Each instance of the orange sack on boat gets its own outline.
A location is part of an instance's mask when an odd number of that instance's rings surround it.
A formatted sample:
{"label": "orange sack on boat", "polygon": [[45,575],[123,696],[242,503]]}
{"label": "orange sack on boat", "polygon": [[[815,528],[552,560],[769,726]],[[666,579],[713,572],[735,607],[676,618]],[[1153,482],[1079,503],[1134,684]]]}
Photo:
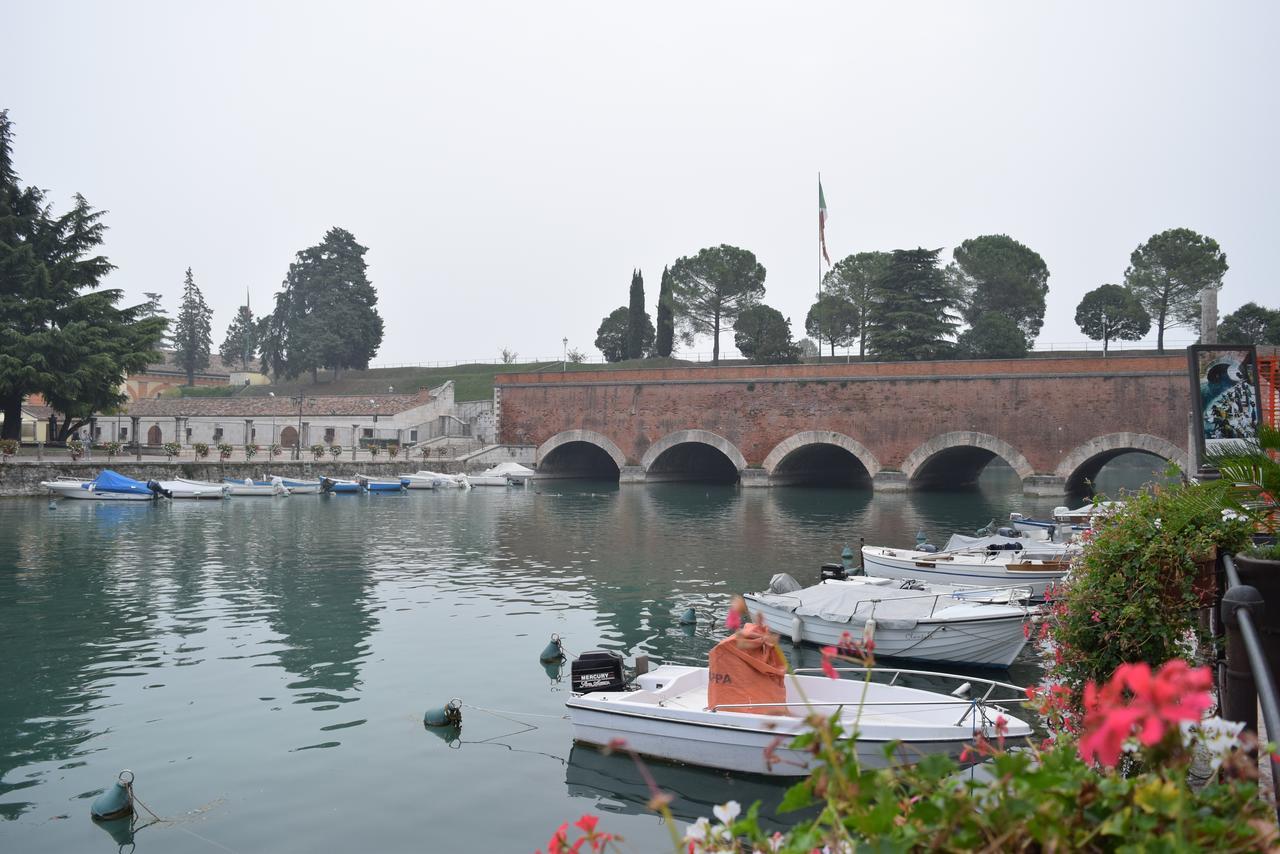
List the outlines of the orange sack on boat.
{"label": "orange sack on boat", "polygon": [[734,705],[719,711],[731,712],[782,715],[789,714],[785,705],[755,707],[742,704],[763,703],[785,704],[787,700],[785,681],[786,667],[785,660],[776,645],[776,635],[772,635],[765,626],[749,623],[733,635],[720,642],[709,654],[708,683],[708,708],[714,708],[721,705]]}

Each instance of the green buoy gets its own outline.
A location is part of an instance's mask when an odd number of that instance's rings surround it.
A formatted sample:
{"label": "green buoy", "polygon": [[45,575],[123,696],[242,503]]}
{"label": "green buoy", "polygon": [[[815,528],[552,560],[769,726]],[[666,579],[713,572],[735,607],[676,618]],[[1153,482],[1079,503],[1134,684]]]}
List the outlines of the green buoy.
{"label": "green buoy", "polygon": [[461,713],[461,701],[455,697],[443,706],[430,708],[425,712],[423,721],[425,727],[441,727],[460,726],[462,718]]}
{"label": "green buoy", "polygon": [[117,781],[108,789],[96,798],[91,805],[91,815],[94,820],[105,821],[126,817],[133,814],[133,807],[132,784],[135,776],[131,770],[125,769],[119,773]]}
{"label": "green buoy", "polygon": [[681,615],[679,622],[682,625],[693,625],[697,623],[697,617],[696,608],[690,607]]}
{"label": "green buoy", "polygon": [[563,661],[565,657],[561,640],[558,634],[552,634],[549,642],[540,655],[540,661],[545,664],[553,662]]}

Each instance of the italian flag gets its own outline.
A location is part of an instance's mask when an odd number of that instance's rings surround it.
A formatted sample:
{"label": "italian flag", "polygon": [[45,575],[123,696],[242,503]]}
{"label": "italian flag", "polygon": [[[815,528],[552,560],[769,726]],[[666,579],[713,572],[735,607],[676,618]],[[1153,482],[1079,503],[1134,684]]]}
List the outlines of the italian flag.
{"label": "italian flag", "polygon": [[819,181],[819,214],[818,218],[820,246],[821,253],[827,264],[831,264],[825,241],[825,224],[828,216],[825,198],[820,179]]}

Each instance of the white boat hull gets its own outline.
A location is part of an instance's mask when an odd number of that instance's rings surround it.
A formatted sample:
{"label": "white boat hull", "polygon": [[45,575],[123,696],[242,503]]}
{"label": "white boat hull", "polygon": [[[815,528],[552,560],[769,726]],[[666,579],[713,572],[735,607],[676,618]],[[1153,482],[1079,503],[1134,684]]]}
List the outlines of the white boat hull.
{"label": "white boat hull", "polygon": [[273,476],[268,478],[274,482],[278,482],[288,490],[292,495],[313,494],[318,494],[321,490],[321,484],[319,480],[310,481],[287,478],[282,478],[278,476]]}
{"label": "white boat hull", "polygon": [[167,490],[171,499],[207,500],[221,500],[228,496],[227,487],[223,484],[178,479],[169,481],[159,481],[161,488]]}
{"label": "white boat hull", "polygon": [[1013,586],[1029,588],[1032,597],[1041,598],[1049,586],[1062,580],[1068,572],[1062,562],[1043,563],[1025,560],[1015,552],[1000,552],[961,556],[952,556],[950,560],[931,553],[866,546],[862,550],[863,565],[867,574],[902,579],[917,579],[927,582],[990,587]]}
{"label": "white boat hull", "polygon": [[488,486],[505,487],[509,485],[506,476],[496,476],[468,475],[467,480],[471,486],[475,487],[482,486]]}
{"label": "white boat hull", "polygon": [[278,483],[262,484],[238,484],[227,482],[230,497],[263,497],[286,496],[290,494],[290,490]]}
{"label": "white boat hull", "polygon": [[433,490],[437,488],[437,482],[438,478],[406,474],[399,477],[408,489]]}

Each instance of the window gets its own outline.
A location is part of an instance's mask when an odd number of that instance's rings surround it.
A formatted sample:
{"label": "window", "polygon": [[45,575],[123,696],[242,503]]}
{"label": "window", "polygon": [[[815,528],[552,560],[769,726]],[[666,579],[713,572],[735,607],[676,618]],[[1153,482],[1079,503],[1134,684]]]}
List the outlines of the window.
{"label": "window", "polygon": [[220,427],[215,427],[212,440],[215,443],[221,443],[223,439],[223,429]]}
{"label": "window", "polygon": [[415,429],[410,431],[410,441],[416,443],[418,440],[418,430]]}
{"label": "window", "polygon": [[324,437],[325,444],[333,444],[335,439],[335,428],[329,427],[331,428],[325,428]]}
{"label": "window", "polygon": [[185,430],[186,439],[189,441],[192,437],[192,428],[188,427]]}
{"label": "window", "polygon": [[124,441],[128,439],[128,427],[121,427],[119,431],[119,440]]}
{"label": "window", "polygon": [[370,428],[364,428],[362,432],[364,438],[371,439],[373,438],[374,431]]}
{"label": "window", "polygon": [[256,427],[252,428],[251,429],[250,433],[251,439],[251,441],[256,441]]}

